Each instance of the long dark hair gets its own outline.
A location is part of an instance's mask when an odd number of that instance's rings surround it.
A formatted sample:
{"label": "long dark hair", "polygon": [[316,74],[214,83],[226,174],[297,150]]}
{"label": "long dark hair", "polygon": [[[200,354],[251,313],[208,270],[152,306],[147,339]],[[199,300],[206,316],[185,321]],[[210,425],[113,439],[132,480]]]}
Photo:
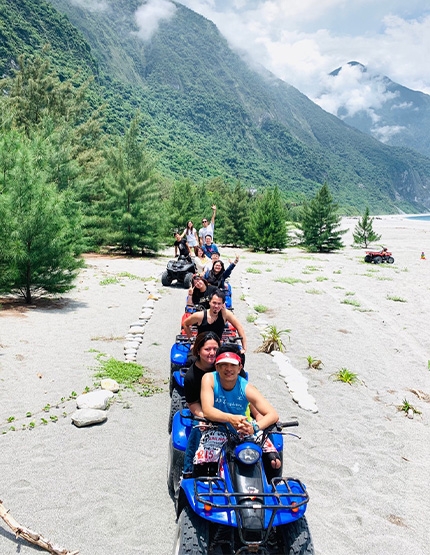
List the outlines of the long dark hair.
{"label": "long dark hair", "polygon": [[[193,220],[189,220],[186,225],[186,230],[188,231],[192,231],[194,229],[194,225],[192,221]],[[189,225],[191,222],[191,228]]]}
{"label": "long dark hair", "polygon": [[216,333],[212,331],[206,331],[198,334],[193,345],[192,353],[198,360],[200,357],[200,351],[207,341],[211,340],[215,340],[220,348],[221,343],[220,339]]}

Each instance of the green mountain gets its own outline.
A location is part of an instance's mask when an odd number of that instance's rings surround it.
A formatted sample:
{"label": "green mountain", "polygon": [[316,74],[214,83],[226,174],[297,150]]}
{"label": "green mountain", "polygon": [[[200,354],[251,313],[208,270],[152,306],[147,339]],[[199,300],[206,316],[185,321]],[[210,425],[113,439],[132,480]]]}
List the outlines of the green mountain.
{"label": "green mountain", "polygon": [[[406,147],[411,148],[426,156],[430,156],[430,136],[428,131],[430,126],[430,96],[419,91],[412,90],[393,81],[386,76],[371,71],[366,67],[358,62],[348,62],[345,67],[340,67],[330,73],[334,83],[344,69],[355,68],[357,77],[356,87],[373,91],[374,104],[360,110],[351,112],[344,104],[338,105],[336,115],[346,123],[374,137],[388,145]],[[323,91],[323,93],[330,97],[330,91]]]}
{"label": "green mountain", "polygon": [[218,176],[232,182],[239,180],[251,189],[278,184],[291,202],[299,202],[313,194],[325,181],[345,212],[361,212],[367,204],[373,213],[385,213],[400,210],[419,212],[430,209],[430,159],[408,149],[389,147],[348,126],[337,118],[325,112],[296,89],[265,71],[252,69],[232,50],[213,24],[201,16],[175,2],[170,18],[161,19],[149,40],[143,40],[138,32],[149,33],[150,19],[137,26],[135,14],[142,2],[138,0],[95,0],[91,3],[73,0],[0,0],[0,72],[5,73],[19,53],[33,51],[49,41],[54,61],[60,74],[71,75],[75,70],[94,75],[97,93],[106,103],[106,130],[112,133],[121,133],[137,109],[144,115],[142,126],[148,148],[155,153],[160,171],[169,179],[188,177],[199,183]]}

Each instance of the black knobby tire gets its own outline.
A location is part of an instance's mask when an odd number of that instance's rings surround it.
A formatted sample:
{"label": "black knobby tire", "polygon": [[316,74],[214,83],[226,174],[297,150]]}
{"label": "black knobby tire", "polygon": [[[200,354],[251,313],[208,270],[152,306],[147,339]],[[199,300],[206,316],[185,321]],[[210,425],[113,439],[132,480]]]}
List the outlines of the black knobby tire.
{"label": "black knobby tire", "polygon": [[380,264],[382,261],[382,257],[380,256],[375,256],[373,259],[374,264]]}
{"label": "black knobby tire", "polygon": [[170,411],[168,423],[168,433],[170,434],[172,430],[173,418],[176,413],[186,407],[185,400],[180,394],[177,389],[173,388],[172,392],[171,401]]}
{"label": "black knobby tire", "polygon": [[170,286],[173,280],[171,276],[167,270],[162,273],[161,280],[163,286]]}
{"label": "black knobby tire", "polygon": [[184,283],[183,281],[184,288],[189,289],[191,285],[192,281],[193,275],[192,273],[187,273],[184,278]]}
{"label": "black knobby tire", "polygon": [[182,511],[179,517],[177,527],[173,551],[173,555],[207,555],[209,544],[209,522],[205,520],[194,512],[188,504]]}
{"label": "black knobby tire", "polygon": [[364,259],[365,262],[367,263],[371,263],[372,261],[372,257],[370,255],[366,255]]}
{"label": "black knobby tire", "polygon": [[280,553],[283,555],[314,555],[314,548],[306,517],[303,517],[298,520],[286,525],[279,526],[277,529],[282,545]]}
{"label": "black knobby tire", "polygon": [[176,499],[179,482],[182,474],[184,463],[184,452],[177,449],[173,447],[171,440],[169,446],[168,459],[167,480],[168,490],[170,497],[174,500]]}
{"label": "black knobby tire", "polygon": [[394,262],[394,258],[390,256],[390,257],[387,258],[386,262],[389,264],[393,264]]}

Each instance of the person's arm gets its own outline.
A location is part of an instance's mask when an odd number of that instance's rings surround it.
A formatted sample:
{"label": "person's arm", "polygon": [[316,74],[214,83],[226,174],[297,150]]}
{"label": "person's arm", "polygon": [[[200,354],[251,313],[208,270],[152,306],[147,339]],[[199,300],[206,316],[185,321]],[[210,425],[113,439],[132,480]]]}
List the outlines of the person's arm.
{"label": "person's arm", "polygon": [[223,273],[223,280],[225,280],[229,278],[233,269],[235,268],[235,263],[231,263]]}
{"label": "person's arm", "polygon": [[202,379],[201,390],[201,404],[204,416],[206,418],[214,422],[229,423],[236,429],[241,426],[246,422],[246,415],[236,415],[224,412],[214,407],[214,378],[211,372],[204,374]]}
{"label": "person's arm", "polygon": [[187,242],[184,242],[185,248],[186,246],[187,256],[190,256],[191,252],[189,246]]}
{"label": "person's arm", "polygon": [[216,211],[217,211],[216,205],[212,205],[212,215],[211,220],[212,228],[214,228],[214,224],[216,215]]}
{"label": "person's arm", "polygon": [[204,418],[204,415],[201,404],[200,402],[197,402],[193,403],[188,403],[188,407],[192,414],[198,417],[203,418]]}
{"label": "person's arm", "polygon": [[203,317],[203,312],[196,312],[187,317],[184,321],[183,324],[184,329],[188,339],[191,339],[192,335],[192,333],[191,326],[195,324],[200,323]]}
{"label": "person's arm", "polygon": [[229,322],[235,327],[238,332],[239,336],[242,337],[242,351],[245,352],[247,348],[247,342],[246,335],[244,329],[242,325],[235,315],[229,310],[223,308],[224,314],[223,313],[224,319],[224,320]]}
{"label": "person's arm", "polygon": [[175,251],[174,256],[177,257],[178,245],[177,246],[176,241],[174,245],[174,249]]}
{"label": "person's arm", "polygon": [[264,429],[271,425],[275,423],[280,419],[276,410],[262,394],[253,385],[248,383],[246,389],[246,396],[251,405],[256,408],[259,414],[258,422],[258,426],[262,429]]}
{"label": "person's arm", "polygon": [[180,237],[181,237],[181,239],[185,237],[187,230],[187,228],[185,228]]}

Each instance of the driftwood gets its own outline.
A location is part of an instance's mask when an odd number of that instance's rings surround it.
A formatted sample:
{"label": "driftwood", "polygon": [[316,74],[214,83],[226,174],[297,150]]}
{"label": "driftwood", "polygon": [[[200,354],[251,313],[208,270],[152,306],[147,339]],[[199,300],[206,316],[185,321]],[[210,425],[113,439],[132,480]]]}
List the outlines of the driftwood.
{"label": "driftwood", "polygon": [[10,515],[8,510],[4,506],[2,501],[0,499],[0,516],[4,521],[13,531],[17,537],[23,538],[29,542],[39,546],[54,555],[78,555],[79,551],[69,551],[54,544],[49,540],[43,537],[39,534],[21,525]]}

